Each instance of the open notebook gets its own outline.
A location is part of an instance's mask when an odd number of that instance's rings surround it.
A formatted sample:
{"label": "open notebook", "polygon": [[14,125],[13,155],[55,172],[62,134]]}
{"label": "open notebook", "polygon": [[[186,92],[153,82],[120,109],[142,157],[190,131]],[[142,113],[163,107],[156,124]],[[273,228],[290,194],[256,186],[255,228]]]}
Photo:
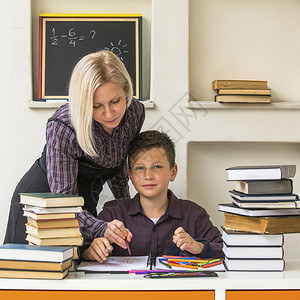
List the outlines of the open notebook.
{"label": "open notebook", "polygon": [[[134,270],[149,270],[149,266],[147,266],[148,256],[128,256],[124,257],[110,256],[105,262],[101,264],[96,261],[83,261],[78,265],[77,271],[82,271],[103,272],[118,272]],[[225,271],[223,263],[218,265],[207,268],[198,268],[198,270],[213,271]],[[163,269],[168,270],[165,265],[159,263],[159,256],[156,259],[156,265],[152,270]],[[172,266],[172,270],[187,270],[187,269],[180,267],[181,268]]]}

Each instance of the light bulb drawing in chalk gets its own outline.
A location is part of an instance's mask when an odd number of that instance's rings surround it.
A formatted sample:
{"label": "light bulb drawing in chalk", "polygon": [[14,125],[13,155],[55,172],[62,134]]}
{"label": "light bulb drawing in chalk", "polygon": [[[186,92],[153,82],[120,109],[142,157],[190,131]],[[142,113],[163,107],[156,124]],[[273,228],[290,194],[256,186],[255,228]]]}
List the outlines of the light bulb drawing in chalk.
{"label": "light bulb drawing in chalk", "polygon": [[116,55],[123,61],[124,61],[123,56],[124,53],[128,53],[128,50],[126,50],[127,46],[128,46],[127,43],[122,44],[122,40],[120,39],[116,45],[112,42],[110,42],[110,47],[104,47],[105,50],[109,50],[110,51]]}

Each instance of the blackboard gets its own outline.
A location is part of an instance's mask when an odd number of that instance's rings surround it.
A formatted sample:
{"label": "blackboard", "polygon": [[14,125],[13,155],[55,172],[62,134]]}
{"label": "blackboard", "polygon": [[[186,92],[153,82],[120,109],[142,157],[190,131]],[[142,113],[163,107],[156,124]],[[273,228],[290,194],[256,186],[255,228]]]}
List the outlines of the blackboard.
{"label": "blackboard", "polygon": [[84,56],[89,53],[96,52],[104,49],[109,50],[118,56],[124,63],[132,79],[134,92],[134,97],[141,98],[142,73],[141,54],[141,17],[40,17],[40,52],[39,99],[68,99],[68,85],[72,71],[77,62]]}

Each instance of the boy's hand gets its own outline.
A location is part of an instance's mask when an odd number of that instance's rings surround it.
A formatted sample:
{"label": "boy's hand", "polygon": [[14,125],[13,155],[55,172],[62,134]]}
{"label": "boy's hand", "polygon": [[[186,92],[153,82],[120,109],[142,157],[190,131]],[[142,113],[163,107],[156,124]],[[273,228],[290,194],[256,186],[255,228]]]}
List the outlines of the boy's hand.
{"label": "boy's hand", "polygon": [[109,254],[113,249],[108,240],[107,238],[102,237],[100,238],[95,238],[90,246],[85,250],[83,252],[81,256],[86,260],[96,260],[100,263],[103,263],[106,259]]}
{"label": "boy's hand", "polygon": [[204,244],[195,240],[186,232],[184,230],[182,227],[178,227],[175,231],[173,237],[173,241],[176,245],[178,247],[183,251],[185,250],[193,254],[200,254],[204,249]]}
{"label": "boy's hand", "polygon": [[125,240],[126,238],[128,242],[130,242],[132,238],[132,234],[124,225],[121,221],[117,220],[110,221],[112,222],[107,223],[107,228],[104,234],[104,237],[108,239],[111,243],[115,243],[124,249],[126,249],[126,245]]}

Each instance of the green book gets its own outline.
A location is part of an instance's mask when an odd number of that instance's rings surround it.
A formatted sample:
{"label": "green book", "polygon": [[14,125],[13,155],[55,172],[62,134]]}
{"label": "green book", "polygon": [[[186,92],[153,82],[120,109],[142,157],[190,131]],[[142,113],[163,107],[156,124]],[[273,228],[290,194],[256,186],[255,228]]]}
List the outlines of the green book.
{"label": "green book", "polygon": [[84,204],[84,199],[82,196],[66,194],[58,193],[52,193],[48,192],[50,193],[20,193],[20,203],[23,204],[41,207],[60,207],[79,206],[83,206]]}

